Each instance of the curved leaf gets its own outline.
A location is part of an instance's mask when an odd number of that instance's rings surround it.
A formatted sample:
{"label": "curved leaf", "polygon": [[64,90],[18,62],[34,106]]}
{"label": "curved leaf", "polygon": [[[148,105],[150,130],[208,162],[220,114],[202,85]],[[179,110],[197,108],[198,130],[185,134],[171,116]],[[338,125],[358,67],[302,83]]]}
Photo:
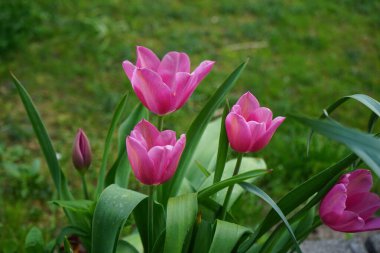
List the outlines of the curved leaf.
{"label": "curved leaf", "polygon": [[209,253],[231,253],[235,246],[242,236],[245,233],[249,232],[249,229],[234,223],[230,223],[222,220],[217,220],[216,225],[214,236],[212,242]]}
{"label": "curved leaf", "polygon": [[110,253],[115,252],[120,231],[128,217],[134,209],[141,201],[147,197],[147,196],[137,192],[125,189],[113,184],[106,188],[102,193],[95,208],[92,226],[92,253],[101,253],[108,252]]}
{"label": "curved leaf", "polygon": [[248,183],[241,183],[240,184],[244,189],[253,194],[259,197],[266,202],[271,206],[273,210],[275,210],[278,215],[286,226],[287,229],[293,240],[297,252],[302,252],[299,246],[296,238],[292,229],[285,216],[281,210],[277,205],[266,193],[256,186]]}
{"label": "curved leaf", "polygon": [[184,151],[181,157],[176,173],[172,179],[167,183],[165,187],[166,199],[167,199],[171,196],[175,196],[179,189],[182,181],[186,173],[193,154],[201,137],[203,132],[212,116],[214,112],[220,105],[223,101],[228,92],[229,92],[238,79],[240,75],[246,66],[248,62],[246,62],[241,64],[226,80],[217,90],[205,106],[198,115],[191,125],[189,129],[186,134],[187,140],[186,146]]}
{"label": "curved leaf", "polygon": [[25,242],[25,252],[28,253],[43,253],[44,251],[44,241],[41,230],[36,227],[32,227],[29,231],[26,237]]}
{"label": "curved leaf", "polygon": [[181,253],[184,245],[186,237],[191,230],[196,219],[198,210],[197,193],[191,193],[189,194],[181,195],[176,197],[170,198],[168,202],[167,209],[167,218],[166,233],[164,251],[162,252],[169,253]]}
{"label": "curved leaf", "polygon": [[198,193],[198,198],[201,199],[206,198],[219,191],[229,186],[234,184],[239,183],[248,179],[266,174],[270,171],[266,170],[252,170],[254,171],[250,171],[236,175],[227,179],[214,184],[202,190]]}

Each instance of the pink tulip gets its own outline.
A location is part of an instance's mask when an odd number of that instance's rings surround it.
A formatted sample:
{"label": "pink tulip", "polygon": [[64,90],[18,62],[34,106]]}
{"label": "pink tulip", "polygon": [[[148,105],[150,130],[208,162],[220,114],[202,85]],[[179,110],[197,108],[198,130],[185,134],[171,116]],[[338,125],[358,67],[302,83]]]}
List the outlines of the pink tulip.
{"label": "pink tulip", "polygon": [[186,53],[176,52],[169,52],[163,57],[162,62],[150,49],[139,46],[137,48],[137,61],[135,65],[128,61],[124,61],[122,65],[125,72],[132,84],[133,89],[140,100],[149,110],[159,115],[164,115],[175,111],[182,107],[194,91],[199,84],[211,70],[214,64],[214,61],[204,61],[190,74],[190,59]]}
{"label": "pink tulip", "polygon": [[235,151],[243,153],[248,152],[256,152],[264,148],[268,144],[276,130],[285,119],[285,117],[277,117],[272,119],[273,116],[271,110],[265,107],[260,107],[258,100],[249,92],[244,94],[232,108],[231,112],[227,115],[225,123],[226,125],[227,136],[231,146]]}
{"label": "pink tulip", "polygon": [[145,120],[141,120],[135,127],[131,134],[127,137],[126,142],[128,157],[136,178],[144,184],[151,185],[156,185],[164,183],[173,176],[177,168],[178,163],[185,146],[186,138],[184,134],[182,134],[177,142],[176,137],[176,132],[169,130],[159,132],[155,126]]}
{"label": "pink tulip", "polygon": [[90,165],[92,160],[92,156],[90,144],[88,139],[85,133],[82,129],[79,129],[76,136],[73,147],[72,154],[72,160],[75,168],[80,171],[83,172],[87,170]]}
{"label": "pink tulip", "polygon": [[319,210],[320,217],[325,224],[334,230],[338,231],[351,233],[376,230],[380,230],[380,219],[373,216],[376,211],[380,209],[380,197],[369,190],[372,188],[372,176],[370,171],[362,169],[358,169],[350,173],[343,175],[338,182],[326,195],[322,201]]}

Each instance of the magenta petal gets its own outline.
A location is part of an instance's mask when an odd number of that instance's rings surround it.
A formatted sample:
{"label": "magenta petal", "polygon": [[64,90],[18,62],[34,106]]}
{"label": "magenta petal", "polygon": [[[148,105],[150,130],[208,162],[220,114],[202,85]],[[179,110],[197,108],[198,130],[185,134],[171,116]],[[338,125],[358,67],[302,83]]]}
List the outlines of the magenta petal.
{"label": "magenta petal", "polygon": [[261,123],[253,121],[249,121],[248,124],[248,125],[250,129],[251,137],[251,142],[249,150],[251,152],[255,152],[263,148],[262,146],[259,146],[263,143],[259,141],[262,136],[266,133],[266,127],[265,123]]}
{"label": "magenta petal", "polygon": [[141,46],[137,46],[137,58],[136,67],[141,68],[146,68],[150,69],[154,71],[157,71],[158,67],[159,67],[160,61],[158,57],[149,49]]}
{"label": "magenta petal", "polygon": [[130,162],[133,171],[137,179],[144,184],[150,185],[154,183],[154,179],[152,175],[154,168],[147,151],[138,141],[128,136],[126,142],[128,158]]}
{"label": "magenta petal", "polygon": [[267,129],[268,128],[269,128],[271,124],[273,116],[272,111],[268,108],[264,107],[260,107],[256,109],[248,116],[248,117],[247,121],[252,121],[261,122],[265,123]]}
{"label": "magenta petal", "polygon": [[348,176],[349,183],[347,186],[348,195],[356,194],[358,193],[369,192],[372,187],[372,176],[370,170],[359,169],[345,175]]}
{"label": "magenta petal", "polygon": [[152,124],[144,119],[137,124],[131,134],[131,136],[137,139],[138,141],[147,143],[146,144],[146,148],[149,149],[153,146],[154,146],[156,139],[159,137],[160,133],[156,127]]}
{"label": "magenta petal", "polygon": [[200,63],[200,64],[191,74],[194,78],[196,80],[193,85],[197,86],[205,77],[211,70],[214,67],[212,66],[216,63],[213,61],[206,60]]}
{"label": "magenta petal", "polygon": [[126,74],[130,81],[132,81],[133,73],[136,67],[132,63],[127,60],[125,60],[124,62],[123,60],[122,66]]}
{"label": "magenta petal", "polygon": [[182,134],[179,139],[174,146],[172,151],[170,155],[170,160],[169,165],[167,169],[165,174],[163,175],[162,180],[166,181],[170,179],[174,174],[176,170],[181,156],[185,147],[186,143],[186,136],[183,134]]}
{"label": "magenta petal", "polygon": [[325,196],[320,204],[319,213],[322,219],[324,219],[324,215],[325,216],[330,213],[341,213],[345,210],[346,206],[345,202],[346,202],[347,197],[346,188],[343,184],[336,184]]}
{"label": "magenta petal", "polygon": [[175,97],[176,109],[178,109],[182,107],[186,102],[189,98],[191,96],[192,92],[188,87],[190,85],[191,81],[191,76],[189,73],[179,72],[176,75],[176,79],[175,84],[172,88],[174,97]]}
{"label": "magenta petal", "polygon": [[233,112],[231,112],[227,115],[225,123],[228,139],[232,148],[237,151],[240,152],[248,152],[251,144],[251,133],[249,127],[247,123],[243,117]]}
{"label": "magenta petal", "polygon": [[159,75],[162,77],[163,82],[167,84],[168,86],[172,88],[175,83],[176,75],[177,72],[182,72],[189,73],[190,71],[190,60],[187,54],[178,52],[170,52],[165,55],[160,64],[158,70]]}
{"label": "magenta petal", "polygon": [[149,150],[148,155],[152,162],[154,166],[153,176],[152,174],[151,177],[155,179],[154,180],[153,184],[161,184],[166,180],[163,180],[163,176],[167,173],[167,168],[170,161],[169,157],[171,152],[172,152],[173,146],[168,145],[166,146],[156,146]]}
{"label": "magenta petal", "polygon": [[237,105],[239,105],[241,109],[241,113],[243,117],[247,120],[249,120],[250,115],[258,108],[259,108],[260,105],[258,101],[254,95],[249,92],[246,93],[240,97],[236,104]]}
{"label": "magenta petal", "polygon": [[344,211],[343,213],[339,214],[335,217],[335,219],[330,222],[330,227],[337,231],[346,232],[357,232],[362,230],[364,226],[365,223],[363,219],[356,214],[356,213],[348,211]]}
{"label": "magenta petal", "polygon": [[150,110],[155,113],[159,115],[163,115],[167,113],[172,112],[175,108],[172,101],[171,93],[169,89],[162,81],[158,74],[148,69],[136,69],[132,81],[132,85],[137,95],[143,104]]}
{"label": "magenta petal", "polygon": [[176,142],[176,134],[174,131],[170,130],[164,130],[166,131],[162,131],[156,139],[154,145],[157,146],[161,146],[170,145],[174,146]]}
{"label": "magenta petal", "polygon": [[380,230],[380,218],[373,218],[366,220],[366,222],[362,230],[363,231],[369,231]]}
{"label": "magenta petal", "polygon": [[[271,124],[265,133],[265,134],[262,135],[255,145],[261,149],[265,147],[269,142],[277,129],[285,119],[285,117],[276,117],[272,122]],[[257,149],[256,151],[258,151]]]}
{"label": "magenta petal", "polygon": [[346,203],[346,209],[353,212],[357,213],[360,217],[366,220],[372,216],[373,216],[376,211],[380,208],[380,197],[377,195],[373,193],[367,192],[363,193],[360,193],[352,195],[348,195],[348,197]]}

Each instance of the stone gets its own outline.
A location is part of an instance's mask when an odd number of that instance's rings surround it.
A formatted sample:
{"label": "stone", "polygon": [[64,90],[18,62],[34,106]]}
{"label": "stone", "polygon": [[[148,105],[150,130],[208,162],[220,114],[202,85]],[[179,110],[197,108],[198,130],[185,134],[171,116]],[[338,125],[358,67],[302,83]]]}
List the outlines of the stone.
{"label": "stone", "polygon": [[368,253],[376,253],[380,252],[380,234],[376,234],[368,237],[365,243],[365,245],[367,249]]}
{"label": "stone", "polygon": [[306,241],[301,244],[301,248],[304,253],[367,253],[367,251],[365,247],[363,241],[358,238],[350,240],[337,239],[331,240],[310,241]]}

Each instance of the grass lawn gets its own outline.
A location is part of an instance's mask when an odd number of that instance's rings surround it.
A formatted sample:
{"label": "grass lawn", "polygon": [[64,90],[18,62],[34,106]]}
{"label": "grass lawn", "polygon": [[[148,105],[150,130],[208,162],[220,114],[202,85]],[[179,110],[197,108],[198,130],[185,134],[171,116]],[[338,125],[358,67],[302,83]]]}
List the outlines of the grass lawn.
{"label": "grass lawn", "polygon": [[[319,115],[322,109],[342,96],[357,93],[364,93],[380,100],[380,2],[373,0],[304,1],[300,0],[270,1],[253,0],[249,1],[212,0],[194,1],[122,1],[118,0],[102,1],[26,1],[19,0],[0,2],[0,102],[2,109],[0,116],[0,207],[0,244],[5,252],[22,252],[21,246],[28,229],[34,224],[44,229],[46,239],[53,239],[52,235],[64,221],[60,212],[45,201],[54,198],[51,181],[32,129],[9,75],[9,69],[21,80],[32,96],[46,124],[57,151],[61,156],[61,163],[73,188],[79,189],[80,180],[71,164],[71,147],[77,128],[83,128],[92,142],[95,163],[89,179],[95,181],[105,138],[113,109],[121,95],[128,91],[131,108],[137,101],[120,64],[125,58],[135,62],[135,45],[142,45],[150,48],[161,57],[170,50],[187,52],[192,60],[192,69],[205,59],[216,60],[216,64],[210,75],[203,81],[184,108],[166,118],[165,127],[185,133],[192,119],[231,71],[247,58],[251,61],[229,97],[232,102],[248,90],[255,94],[262,104],[271,108],[276,116],[293,112],[315,116]],[[308,129],[288,118],[277,132],[270,145],[257,155],[265,158],[273,173],[260,181],[260,185],[275,199],[316,172],[326,167],[346,153],[345,148],[322,138],[314,138],[310,156],[306,156],[306,138]],[[265,208],[251,197],[244,196],[234,210],[236,216],[248,225],[253,225]],[[361,107],[349,102],[337,115],[342,121],[362,129],[369,114]]]}

